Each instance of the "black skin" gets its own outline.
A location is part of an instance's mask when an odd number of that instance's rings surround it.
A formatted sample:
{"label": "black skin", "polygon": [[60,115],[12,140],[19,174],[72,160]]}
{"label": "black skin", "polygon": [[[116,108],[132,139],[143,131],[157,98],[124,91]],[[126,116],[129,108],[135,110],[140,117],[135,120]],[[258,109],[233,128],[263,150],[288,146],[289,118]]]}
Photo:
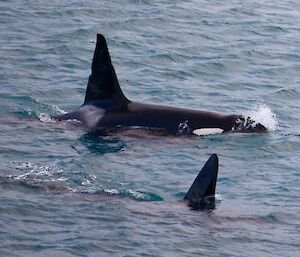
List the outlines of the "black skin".
{"label": "black skin", "polygon": [[[194,130],[202,128],[221,128],[225,132],[266,132],[266,128],[259,123],[254,124],[254,123],[250,118],[246,119],[244,117],[236,115],[226,115],[226,116],[214,113],[187,109],[156,105],[144,104],[129,101],[117,107],[103,109],[105,110],[104,115],[100,118],[95,127],[90,127],[91,130],[100,130],[104,128],[126,128],[139,127],[151,129],[157,129],[172,135],[179,134],[191,134]],[[83,116],[89,116],[89,110],[85,110],[81,111],[77,111],[61,116],[57,116],[56,119],[76,119],[84,122]],[[93,105],[102,109],[99,104]]]}
{"label": "black skin", "polygon": [[75,119],[83,122],[91,131],[95,131],[104,129],[125,128],[139,127],[149,129],[160,130],[169,134],[192,134],[194,130],[204,128],[219,128],[226,132],[267,132],[266,128],[262,125],[240,115],[223,115],[215,113],[188,109],[165,106],[140,103],[131,101],[125,97],[119,85],[115,71],[112,65],[105,38],[101,34],[97,34],[97,41],[92,64],[92,73],[89,78],[84,104],[75,111],[62,115],[53,117],[58,120]]}

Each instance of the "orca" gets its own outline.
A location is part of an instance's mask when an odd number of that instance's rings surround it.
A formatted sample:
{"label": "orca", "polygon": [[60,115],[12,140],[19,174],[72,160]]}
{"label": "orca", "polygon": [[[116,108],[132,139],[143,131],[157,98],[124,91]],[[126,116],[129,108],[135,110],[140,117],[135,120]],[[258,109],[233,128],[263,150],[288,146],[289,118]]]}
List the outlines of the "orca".
{"label": "orca", "polygon": [[84,103],[77,110],[61,115],[52,117],[57,120],[76,120],[80,121],[91,131],[99,131],[107,129],[126,128],[140,128],[158,130],[168,134],[178,135],[183,134],[192,134],[201,135],[214,134],[226,132],[266,132],[266,128],[261,124],[256,122],[250,118],[246,118],[241,115],[223,115],[211,112],[165,106],[159,105],[140,103],[129,100],[123,93],[120,87],[114,68],[112,64],[105,37],[101,34],[97,34],[97,40],[91,68],[91,74],[89,78]]}
{"label": "orca", "polygon": [[[218,168],[219,164],[217,155],[213,153],[207,161],[197,176],[182,200],[187,202],[189,206],[196,210],[204,208],[207,209],[214,208],[216,186],[218,173]],[[142,200],[138,198],[135,198],[131,195],[125,192],[118,192],[117,194],[113,194],[109,191],[104,190],[93,192],[85,192],[69,186],[60,181],[44,181],[34,178],[36,177],[31,178],[26,175],[15,176],[11,175],[4,176],[0,175],[0,187],[5,186],[14,190],[18,189],[27,192],[28,190],[52,192],[58,194],[71,193],[69,192],[86,195],[104,195],[120,197],[128,197],[137,200]],[[147,201],[161,201],[164,199],[155,194],[137,191],[138,194],[145,195]]]}
{"label": "orca", "polygon": [[192,202],[198,202],[202,200],[206,197],[214,197],[215,193],[216,186],[218,173],[218,165],[219,167],[218,157],[216,154],[212,154],[205,164],[202,169],[197,176],[192,185],[185,196],[184,199]]}

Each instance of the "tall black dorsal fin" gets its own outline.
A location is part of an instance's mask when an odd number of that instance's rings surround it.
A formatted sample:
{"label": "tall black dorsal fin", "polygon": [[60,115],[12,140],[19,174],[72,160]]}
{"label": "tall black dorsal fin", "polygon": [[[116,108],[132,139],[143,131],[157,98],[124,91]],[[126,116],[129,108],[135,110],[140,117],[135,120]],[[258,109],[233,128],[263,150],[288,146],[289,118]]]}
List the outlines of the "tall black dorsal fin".
{"label": "tall black dorsal fin", "polygon": [[106,100],[116,99],[120,101],[128,101],[122,92],[120,87],[118,81],[113,65],[112,65],[106,41],[104,36],[100,34],[97,34],[97,40],[91,69],[92,71],[88,82],[84,104],[97,101]]}
{"label": "tall black dorsal fin", "polygon": [[211,196],[215,195],[215,191],[217,179],[218,171],[218,158],[216,154],[213,154],[208,160],[202,169],[199,173],[189,190],[184,198],[184,200],[188,200],[193,202],[197,202],[207,196]]}

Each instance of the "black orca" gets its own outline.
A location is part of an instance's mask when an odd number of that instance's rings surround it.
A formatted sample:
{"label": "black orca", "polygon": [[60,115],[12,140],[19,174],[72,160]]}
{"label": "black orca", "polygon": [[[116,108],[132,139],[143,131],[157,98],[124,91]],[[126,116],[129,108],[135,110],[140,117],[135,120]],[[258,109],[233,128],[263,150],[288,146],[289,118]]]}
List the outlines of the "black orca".
{"label": "black orca", "polygon": [[71,120],[75,119],[84,123],[90,131],[95,131],[103,129],[124,128],[140,128],[160,130],[169,134],[194,134],[201,135],[228,132],[230,131],[243,132],[266,132],[266,128],[259,123],[255,122],[249,118],[245,118],[240,115],[222,115],[215,113],[188,109],[165,106],[140,103],[129,100],[123,93],[120,87],[114,68],[112,64],[105,38],[102,34],[98,34],[91,70],[92,70],[88,83],[85,98],[83,105],[76,110],[66,114],[53,117],[58,120]]}
{"label": "black orca", "polygon": [[214,153],[207,161],[202,169],[197,176],[192,185],[185,196],[183,200],[188,201],[190,206],[194,209],[198,209],[202,207],[208,207],[210,204],[213,209],[214,205],[216,187],[218,172],[218,156]]}
{"label": "black orca", "polygon": [[[216,187],[218,172],[218,158],[216,154],[213,154],[208,160],[200,171],[183,199],[183,200],[188,202],[191,207],[194,207],[194,209],[207,208],[211,208],[211,204],[214,204],[214,199]],[[76,188],[72,188],[64,183],[52,181],[43,181],[32,178],[25,176],[17,176],[10,175],[6,176],[0,176],[0,190],[1,186],[5,186],[14,190],[18,189],[22,191],[41,191],[52,192],[60,194],[72,192],[87,195],[111,195],[111,193],[104,191],[97,191],[93,193],[91,192],[77,191]],[[155,196],[155,201],[159,201],[163,200],[161,197],[150,193],[138,192],[139,193],[151,196]],[[128,197],[133,198],[129,194],[125,192],[121,192],[114,196],[124,197]],[[136,200],[142,200],[140,199],[134,198]]]}

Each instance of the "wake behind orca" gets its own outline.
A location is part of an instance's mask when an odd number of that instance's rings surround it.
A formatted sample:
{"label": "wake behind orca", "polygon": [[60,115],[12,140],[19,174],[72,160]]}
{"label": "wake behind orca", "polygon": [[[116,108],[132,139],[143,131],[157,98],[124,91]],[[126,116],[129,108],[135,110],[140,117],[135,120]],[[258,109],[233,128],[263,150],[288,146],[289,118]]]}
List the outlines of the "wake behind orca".
{"label": "wake behind orca", "polygon": [[262,125],[254,121],[250,117],[246,118],[240,115],[223,115],[215,113],[188,109],[157,105],[134,102],[128,99],[123,93],[120,87],[109,53],[104,35],[98,34],[91,70],[92,70],[87,87],[85,99],[83,105],[76,110],[62,115],[55,116],[54,119],[59,120],[79,120],[91,131],[96,131],[104,129],[127,128],[141,128],[157,130],[176,135],[181,134],[191,134],[202,135],[229,132],[266,132],[266,128]]}

